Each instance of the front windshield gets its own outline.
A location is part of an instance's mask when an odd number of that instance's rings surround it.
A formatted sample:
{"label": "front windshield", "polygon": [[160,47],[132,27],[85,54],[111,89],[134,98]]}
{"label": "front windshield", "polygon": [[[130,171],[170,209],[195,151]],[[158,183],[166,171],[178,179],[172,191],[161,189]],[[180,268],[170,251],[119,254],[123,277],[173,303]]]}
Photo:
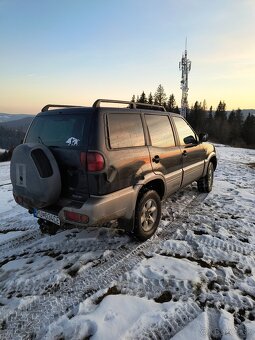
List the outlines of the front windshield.
{"label": "front windshield", "polygon": [[85,115],[63,115],[44,115],[36,117],[33,122],[27,134],[25,142],[28,143],[39,143],[43,144],[47,146],[70,147],[84,146],[84,132],[83,134],[86,119]]}

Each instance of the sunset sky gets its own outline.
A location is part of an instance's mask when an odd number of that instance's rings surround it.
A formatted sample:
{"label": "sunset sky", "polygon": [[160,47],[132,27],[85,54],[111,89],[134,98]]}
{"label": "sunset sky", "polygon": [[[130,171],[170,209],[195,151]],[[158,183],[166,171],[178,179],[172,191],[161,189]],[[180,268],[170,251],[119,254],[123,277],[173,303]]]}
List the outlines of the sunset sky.
{"label": "sunset sky", "polygon": [[255,109],[255,0],[92,0],[0,0],[0,112],[11,113],[37,113],[47,103],[90,105],[98,98],[106,98],[128,100],[135,94],[154,92],[159,84],[162,84],[167,94],[173,93],[179,106],[181,98],[179,62],[185,47],[185,38],[188,37],[188,56],[192,63],[192,67],[189,77],[189,104],[206,99],[208,106],[216,107],[220,100],[225,100],[228,110],[240,108],[247,109]]}

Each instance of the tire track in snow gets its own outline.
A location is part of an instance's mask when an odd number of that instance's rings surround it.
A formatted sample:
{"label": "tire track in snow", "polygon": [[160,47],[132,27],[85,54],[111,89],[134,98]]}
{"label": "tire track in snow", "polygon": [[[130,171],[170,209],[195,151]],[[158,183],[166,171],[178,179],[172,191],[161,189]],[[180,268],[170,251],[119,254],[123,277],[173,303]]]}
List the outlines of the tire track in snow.
{"label": "tire track in snow", "polygon": [[37,240],[45,236],[41,234],[40,230],[30,230],[25,232],[24,233],[24,234],[20,236],[13,238],[12,239],[5,242],[0,243],[0,257],[6,257],[14,248],[26,246],[28,244],[32,241]]}
{"label": "tire track in snow", "polygon": [[[72,250],[67,254],[74,256],[81,256],[82,253],[96,252],[98,254],[96,258],[86,261],[86,266],[90,266],[92,267],[99,266],[107,261],[107,256],[103,256],[105,251],[110,251],[118,252],[122,245],[118,245],[118,240],[113,240],[116,242],[110,242],[108,243],[104,240],[97,241],[93,240],[83,240],[67,240],[67,242],[58,244],[56,242],[43,244],[44,245],[38,244],[34,245],[32,251],[29,249],[29,254],[27,254],[27,250],[25,250],[25,257],[27,261],[32,260],[37,256],[43,255],[44,256],[49,256],[58,260],[58,257],[67,252],[65,251],[61,253],[61,250],[70,248]],[[72,260],[62,265],[62,269],[66,273],[60,277],[58,267],[54,270],[52,270],[51,275],[40,280],[35,276],[30,277],[25,280],[18,280],[10,278],[7,285],[0,286],[1,288],[1,294],[7,296],[25,296],[46,294],[55,289],[60,285],[63,280],[67,281],[72,279],[71,277],[72,267],[75,266],[75,273],[79,271],[82,267],[83,263],[76,259],[77,262],[71,263],[75,260]],[[24,258],[22,252],[20,257]],[[17,255],[15,259],[20,259]],[[14,259],[11,256],[10,261]],[[72,275],[76,277],[76,274]]]}
{"label": "tire track in snow", "polygon": [[255,247],[254,246],[235,239],[228,238],[222,239],[221,238],[210,235],[196,235],[194,238],[194,234],[186,234],[188,235],[184,238],[189,242],[190,241],[196,241],[200,246],[204,245],[208,248],[218,248],[226,252],[233,252],[231,251],[244,255],[254,255],[255,251]]}
{"label": "tire track in snow", "polygon": [[[3,333],[3,339],[8,339],[18,335],[24,339],[29,339],[35,335],[40,337],[46,329],[42,327],[46,327],[56,319],[62,315],[75,309],[79,303],[92,295],[98,290],[107,288],[112,282],[117,281],[120,276],[125,272],[130,270],[144,258],[144,251],[150,251],[153,247],[162,242],[161,236],[156,235],[142,244],[136,242],[128,243],[125,249],[120,249],[114,253],[114,257],[105,262],[99,264],[97,267],[88,269],[78,277],[65,282],[61,282],[57,288],[55,295],[50,294],[38,297],[28,305],[20,308],[12,314],[8,315],[5,319],[6,325],[6,329]],[[202,202],[207,195],[197,193],[189,203],[188,207],[185,205],[179,213],[180,218],[173,223],[169,223],[163,227],[163,236],[166,240],[173,235],[180,226],[182,220],[189,208],[192,208],[196,201]],[[186,212],[181,216],[184,208]]]}
{"label": "tire track in snow", "polygon": [[7,186],[7,185],[11,185],[13,183],[10,182],[8,183],[0,184],[0,187]]}
{"label": "tire track in snow", "polygon": [[145,340],[150,339],[163,339],[161,340],[169,339],[179,332],[181,330],[190,322],[194,320],[202,311],[196,303],[192,301],[187,301],[189,302],[184,303],[173,311],[157,313],[157,322],[152,324],[148,327],[144,328],[140,321],[136,323],[128,332],[124,338],[130,340],[133,339]]}
{"label": "tire track in snow", "polygon": [[[73,254],[86,251],[86,252],[100,250],[109,248],[114,249],[111,238],[106,244],[105,240],[88,240],[76,238],[77,239],[68,239],[61,243],[51,240],[51,236],[42,234],[41,235],[39,229],[28,232],[24,235],[19,236],[6,242],[3,242],[2,249],[0,249],[0,256],[6,261],[8,258],[13,259],[13,255],[17,259],[25,255],[27,260],[41,253],[45,253],[46,256],[48,251],[55,253],[62,253],[64,249],[70,249],[68,253]],[[179,202],[182,201],[185,196],[184,192],[178,192],[172,197],[179,210],[179,216],[186,207],[186,205],[179,205]],[[194,196],[194,188],[189,187],[185,201],[189,200],[190,205],[193,200],[203,200],[206,196],[206,194],[202,194]],[[19,294],[27,295],[26,291],[19,291]],[[42,243],[38,242],[44,237],[44,242]],[[12,290],[15,293],[20,287]],[[29,283],[33,284],[33,280],[29,280]],[[43,287],[44,283],[42,282],[40,286]],[[64,232],[66,230],[60,230],[60,232]],[[13,249],[15,249],[15,253],[13,253]],[[27,244],[30,247],[26,248]],[[170,220],[173,220],[172,216]],[[63,254],[66,254],[65,250]],[[36,278],[34,282],[37,282]]]}

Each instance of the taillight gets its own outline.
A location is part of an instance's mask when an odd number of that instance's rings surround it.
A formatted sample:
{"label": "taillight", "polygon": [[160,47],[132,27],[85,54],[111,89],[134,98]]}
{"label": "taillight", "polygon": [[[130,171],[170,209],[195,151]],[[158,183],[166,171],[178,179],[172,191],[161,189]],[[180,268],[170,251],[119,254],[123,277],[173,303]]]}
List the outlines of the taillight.
{"label": "taillight", "polygon": [[89,217],[86,215],[70,211],[64,211],[64,213],[65,219],[71,221],[81,223],[88,223],[89,221]]}
{"label": "taillight", "polygon": [[87,171],[90,172],[96,172],[101,171],[103,170],[105,166],[105,162],[104,158],[100,153],[96,152],[90,152],[84,153],[86,152],[81,152],[80,157],[81,165],[86,168]]}

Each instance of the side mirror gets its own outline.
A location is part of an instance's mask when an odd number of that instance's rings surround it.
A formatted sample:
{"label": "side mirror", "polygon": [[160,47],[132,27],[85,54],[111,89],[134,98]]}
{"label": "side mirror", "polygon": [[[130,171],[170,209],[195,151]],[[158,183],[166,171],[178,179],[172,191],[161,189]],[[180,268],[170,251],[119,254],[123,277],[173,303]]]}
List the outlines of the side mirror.
{"label": "side mirror", "polygon": [[206,133],[200,133],[199,136],[199,141],[200,143],[208,141],[208,134]]}
{"label": "side mirror", "polygon": [[197,145],[195,144],[197,144],[197,140],[193,137],[195,136],[190,135],[190,136],[185,137],[183,140],[186,145],[189,144]]}

